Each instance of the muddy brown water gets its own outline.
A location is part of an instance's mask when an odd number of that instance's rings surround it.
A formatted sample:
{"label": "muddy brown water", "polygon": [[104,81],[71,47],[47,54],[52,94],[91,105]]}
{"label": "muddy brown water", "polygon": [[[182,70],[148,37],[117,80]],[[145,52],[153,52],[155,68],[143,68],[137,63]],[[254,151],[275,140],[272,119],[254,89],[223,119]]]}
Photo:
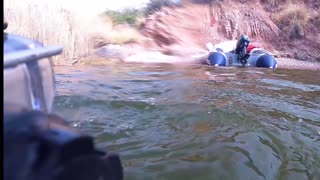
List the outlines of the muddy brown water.
{"label": "muddy brown water", "polygon": [[55,67],[57,85],[54,112],[70,120],[72,124],[84,132],[93,135],[96,139],[97,143],[102,149],[119,152],[124,166],[125,179],[169,179],[180,180],[196,179],[201,180],[224,179],[257,179],[320,179],[320,72],[303,70],[248,68],[219,68],[202,65],[194,65],[180,66],[164,64],[110,63],[102,66],[92,66],[74,67],[60,66]]}

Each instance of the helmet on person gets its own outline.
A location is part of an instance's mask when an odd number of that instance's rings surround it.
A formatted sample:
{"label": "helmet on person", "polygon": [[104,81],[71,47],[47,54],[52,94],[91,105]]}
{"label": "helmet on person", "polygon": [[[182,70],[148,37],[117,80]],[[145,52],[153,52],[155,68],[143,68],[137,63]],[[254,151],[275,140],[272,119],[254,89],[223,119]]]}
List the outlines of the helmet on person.
{"label": "helmet on person", "polygon": [[236,53],[239,54],[240,54],[241,50],[242,49],[244,48],[242,47],[246,47],[247,49],[247,45],[248,46],[250,42],[250,38],[246,35],[241,35],[238,40],[236,46]]}
{"label": "helmet on person", "polygon": [[240,39],[237,41],[235,53],[238,54],[238,58],[240,62],[244,65],[247,63],[248,54],[247,53],[247,48],[250,42],[250,38],[246,35],[242,35],[238,38]]}

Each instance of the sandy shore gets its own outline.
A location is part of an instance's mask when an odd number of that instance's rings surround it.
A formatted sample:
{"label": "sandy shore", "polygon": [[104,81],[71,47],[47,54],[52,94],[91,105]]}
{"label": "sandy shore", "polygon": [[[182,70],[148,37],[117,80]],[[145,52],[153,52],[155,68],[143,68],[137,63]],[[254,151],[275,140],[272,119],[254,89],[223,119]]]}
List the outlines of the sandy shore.
{"label": "sandy shore", "polygon": [[313,70],[320,70],[320,63],[318,62],[310,62],[293,59],[287,58],[276,58],[278,64],[278,68],[292,69],[296,69]]}

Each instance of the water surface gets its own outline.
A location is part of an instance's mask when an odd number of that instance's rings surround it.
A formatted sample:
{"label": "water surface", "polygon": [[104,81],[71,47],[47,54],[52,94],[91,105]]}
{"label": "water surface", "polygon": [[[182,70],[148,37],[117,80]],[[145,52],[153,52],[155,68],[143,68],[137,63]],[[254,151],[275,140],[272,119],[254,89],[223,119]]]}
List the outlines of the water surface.
{"label": "water surface", "polygon": [[262,180],[267,179],[320,179],[320,71],[289,70],[279,69],[274,71],[270,69],[245,68],[218,68],[201,65],[191,65],[179,67],[175,65],[161,64],[129,64],[111,63],[103,66],[69,67],[56,67],[57,92],[54,107],[55,112],[68,119],[75,126],[95,137],[99,146],[104,149],[120,153],[125,171],[125,179],[169,179],[180,180],[196,179],[201,180],[224,179]]}

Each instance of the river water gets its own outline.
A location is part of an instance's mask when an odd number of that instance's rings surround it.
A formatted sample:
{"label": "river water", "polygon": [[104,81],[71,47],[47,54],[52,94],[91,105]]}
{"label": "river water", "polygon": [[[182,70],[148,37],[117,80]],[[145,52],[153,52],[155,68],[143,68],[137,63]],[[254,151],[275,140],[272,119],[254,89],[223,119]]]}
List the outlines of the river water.
{"label": "river water", "polygon": [[75,126],[84,132],[96,137],[97,144],[103,149],[119,153],[123,163],[125,175],[125,179],[155,179],[182,180],[195,179],[199,180],[228,179],[254,180],[265,179],[320,179],[320,72],[303,70],[242,68],[219,68],[202,65],[189,65],[181,66],[166,64],[111,63],[101,66],[69,67],[60,66],[55,68],[56,73],[57,89],[54,111],[71,122]]}

